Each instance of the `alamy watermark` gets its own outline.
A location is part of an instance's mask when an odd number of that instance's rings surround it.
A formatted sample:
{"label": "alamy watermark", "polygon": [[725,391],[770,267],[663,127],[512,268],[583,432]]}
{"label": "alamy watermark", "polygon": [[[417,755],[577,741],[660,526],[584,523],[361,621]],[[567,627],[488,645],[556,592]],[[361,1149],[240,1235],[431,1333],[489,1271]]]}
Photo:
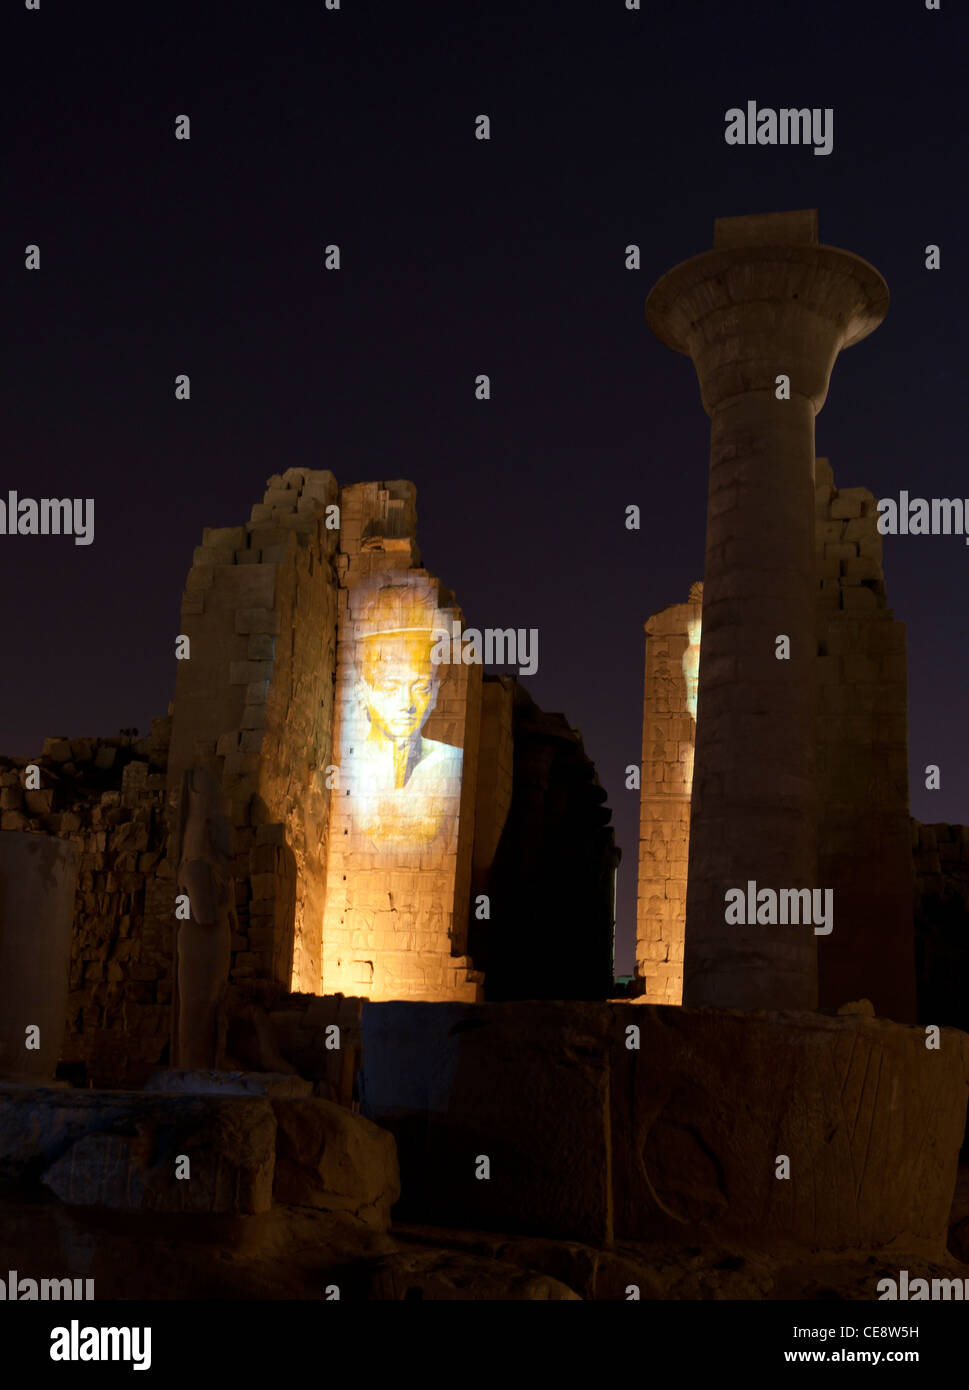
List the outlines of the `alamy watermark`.
{"label": "alamy watermark", "polygon": [[36,1279],[18,1276],[17,1270],[8,1270],[6,1280],[0,1278],[0,1301],[77,1301],[94,1299],[94,1280],[90,1278]]}
{"label": "alamy watermark", "polygon": [[878,532],[883,535],[966,535],[966,522],[969,517],[969,498],[913,498],[903,489],[897,499],[883,498],[877,502],[878,519],[877,524]]}
{"label": "alamy watermark", "polygon": [[534,675],[538,667],[538,629],[463,629],[459,620],[451,623],[451,630],[438,629],[430,657],[432,664],[483,664],[491,666],[517,665],[521,675]]}
{"label": "alamy watermark", "polygon": [[132,1361],[134,1370],[148,1370],[151,1365],[151,1328],[81,1326],[75,1318],[68,1327],[62,1326],[52,1328],[51,1335],[50,1359],[54,1361]]}
{"label": "alamy watermark", "polygon": [[748,100],[745,109],[736,107],[726,110],[724,118],[726,123],[725,142],[732,145],[814,145],[814,155],[826,156],[833,151],[833,108],[758,108],[756,100]]}
{"label": "alamy watermark", "polygon": [[10,490],[5,501],[0,498],[0,535],[73,535],[75,545],[88,546],[94,541],[94,499],[20,498],[17,492]]}
{"label": "alamy watermark", "polygon": [[929,1300],[950,1301],[965,1301],[967,1297],[967,1288],[969,1281],[961,1277],[928,1279],[919,1277],[910,1280],[908,1270],[904,1269],[899,1272],[898,1280],[890,1277],[879,1280],[876,1286],[878,1293],[878,1301],[925,1301]]}
{"label": "alamy watermark", "polygon": [[746,889],[732,888],[725,892],[725,922],[729,925],[796,925],[801,924],[814,925],[814,935],[829,935],[833,929],[833,889],[757,889],[756,880],[748,880]]}

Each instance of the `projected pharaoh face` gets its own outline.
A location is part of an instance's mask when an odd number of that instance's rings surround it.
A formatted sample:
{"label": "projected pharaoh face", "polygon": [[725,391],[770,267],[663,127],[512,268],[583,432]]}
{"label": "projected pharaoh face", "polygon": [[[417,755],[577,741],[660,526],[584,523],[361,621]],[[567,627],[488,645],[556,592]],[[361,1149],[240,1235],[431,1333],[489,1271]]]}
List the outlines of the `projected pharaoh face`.
{"label": "projected pharaoh face", "polygon": [[357,680],[355,717],[349,720],[351,736],[343,765],[348,771],[349,806],[355,839],[365,841],[368,848],[401,851],[411,847],[446,846],[456,832],[461,787],[462,749],[423,736],[422,730],[435,707],[447,668],[435,665],[431,655],[444,622],[427,587],[404,582],[384,586],[364,596],[357,613]]}
{"label": "projected pharaoh face", "polygon": [[[437,700],[439,681],[430,657],[432,643],[424,633],[405,633],[363,638],[362,679],[367,712],[370,723],[369,742],[387,741],[403,754],[416,751],[416,740]],[[407,764],[402,762],[394,787],[402,787],[407,777]]]}
{"label": "projected pharaoh face", "polygon": [[701,621],[697,619],[688,623],[688,645],[682,658],[682,668],[686,686],[686,708],[695,722],[697,714],[698,680]]}

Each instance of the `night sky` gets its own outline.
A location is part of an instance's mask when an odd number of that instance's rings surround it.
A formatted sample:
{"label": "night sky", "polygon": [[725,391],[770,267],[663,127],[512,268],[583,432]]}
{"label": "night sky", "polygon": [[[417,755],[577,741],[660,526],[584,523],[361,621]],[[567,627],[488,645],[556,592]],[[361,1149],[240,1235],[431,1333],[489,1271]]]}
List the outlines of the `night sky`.
{"label": "night sky", "polygon": [[[715,216],[818,207],[821,240],[869,259],[887,279],[893,304],[882,328],[838,359],[816,437],[841,486],[868,486],[878,495],[969,496],[964,423],[967,360],[958,316],[967,296],[966,17],[951,0],[932,13],[918,0],[895,3],[653,3],[630,13],[621,1],[344,0],[334,13],[320,0],[42,1],[39,13],[7,0],[0,23],[9,158],[3,184],[3,472],[0,495],[95,498],[95,544],[85,549],[62,537],[0,537],[7,657],[0,678],[0,749],[35,754],[46,735],[112,734],[165,712],[173,690],[180,595],[202,527],[244,523],[270,474],[294,466],[332,469],[340,482],[407,477],[417,482],[422,561],[455,592],[470,626],[538,627],[540,669],[527,688],[580,729],[609,795],[621,850],[617,970],[633,969],[638,792],[624,790],[624,767],[640,760],[644,620],[702,578],[708,434],[692,364],[651,336],[642,307],[652,283],[671,266],[710,247]],[[885,540],[888,600],[909,631],[912,812],[925,821],[968,821],[969,548],[961,536]],[[726,146],[724,112],[751,99],[763,106],[834,107],[834,150]],[[925,791],[923,767],[941,764],[942,790]],[[924,246],[941,245],[942,271],[924,270]],[[340,244],[343,269],[323,269],[325,244]],[[474,399],[476,374],[491,375],[492,401]],[[174,400],[176,374],[191,375],[191,401]],[[26,244],[40,244],[41,271],[24,270]],[[626,244],[641,246],[642,270],[624,269]],[[628,504],[643,508],[642,531],[624,529]],[[474,139],[474,118],[491,116],[491,142]],[[178,114],[191,116],[191,141],[173,137]]]}

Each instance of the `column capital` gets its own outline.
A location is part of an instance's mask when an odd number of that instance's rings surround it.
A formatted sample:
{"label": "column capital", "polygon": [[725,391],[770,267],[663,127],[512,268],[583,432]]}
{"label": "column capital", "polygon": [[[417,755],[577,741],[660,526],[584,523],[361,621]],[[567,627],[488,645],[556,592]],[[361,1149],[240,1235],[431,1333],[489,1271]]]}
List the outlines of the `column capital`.
{"label": "column capital", "polygon": [[[667,346],[690,356],[696,365],[704,408],[710,416],[725,400],[756,390],[774,390],[777,374],[789,375],[792,392],[810,398],[816,412],[823,406],[833,363],[840,350],[863,339],[878,326],[888,311],[889,291],[880,273],[864,259],[835,247],[805,243],[756,244],[757,218],[727,220],[748,224],[753,240],[734,238],[734,244],[705,252],[677,265],[655,284],[646,301],[646,319],[652,330]],[[768,219],[764,219],[764,235],[772,234]]]}

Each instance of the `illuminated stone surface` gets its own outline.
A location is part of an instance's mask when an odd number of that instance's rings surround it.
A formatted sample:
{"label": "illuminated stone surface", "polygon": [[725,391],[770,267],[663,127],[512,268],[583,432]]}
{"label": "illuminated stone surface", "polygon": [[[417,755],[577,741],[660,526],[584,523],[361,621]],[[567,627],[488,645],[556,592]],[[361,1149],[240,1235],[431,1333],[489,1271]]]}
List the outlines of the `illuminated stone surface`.
{"label": "illuminated stone surface", "polygon": [[690,690],[688,676],[696,667],[699,646],[690,637],[698,638],[703,584],[693,584],[689,602],[673,605],[650,618],[645,625],[646,636],[638,891],[637,896],[637,974],[645,981],[644,1003],[675,1004],[682,1003],[684,936],[691,790],[694,763],[695,691]]}
{"label": "illuminated stone surface", "polygon": [[346,486],[341,493],[340,587],[333,750],[340,777],[331,788],[323,934],[322,990],[372,998],[477,999],[483,982],[466,953],[482,668],[460,664],[432,666],[430,655],[437,635],[463,616],[458,608],[441,595],[439,582],[419,567],[415,535],[416,517],[412,484]]}
{"label": "illuminated stone surface", "polygon": [[[815,459],[815,572],[817,576],[818,696],[817,753],[819,883],[833,890],[837,924],[833,934],[818,941],[819,1004],[830,1008],[863,994],[874,1000],[878,1015],[910,1023],[916,1017],[908,786],[905,630],[887,606],[875,498],[866,488],[836,488],[827,458]],[[690,619],[686,605],[676,605],[647,622],[637,972],[645,981],[644,1002],[679,1003],[682,999],[682,964],[686,914],[689,778],[681,779],[674,755],[682,753],[668,736],[683,692],[670,665],[670,644],[679,644]]]}
{"label": "illuminated stone surface", "polygon": [[[816,938],[809,932],[796,935],[725,925],[725,891],[751,879],[773,888],[817,886],[816,658],[817,644],[814,514],[814,419],[825,400],[837,352],[870,334],[887,312],[888,293],[880,274],[857,256],[818,244],[814,213],[718,220],[713,250],[675,267],[651,290],[646,319],[665,344],[693,358],[705,408],[712,420],[701,658],[691,818],[684,998],[688,1004],[813,1009],[818,1002]],[[791,660],[777,661],[774,642],[781,633],[790,639]],[[778,375],[789,377],[789,400],[776,397]]]}

